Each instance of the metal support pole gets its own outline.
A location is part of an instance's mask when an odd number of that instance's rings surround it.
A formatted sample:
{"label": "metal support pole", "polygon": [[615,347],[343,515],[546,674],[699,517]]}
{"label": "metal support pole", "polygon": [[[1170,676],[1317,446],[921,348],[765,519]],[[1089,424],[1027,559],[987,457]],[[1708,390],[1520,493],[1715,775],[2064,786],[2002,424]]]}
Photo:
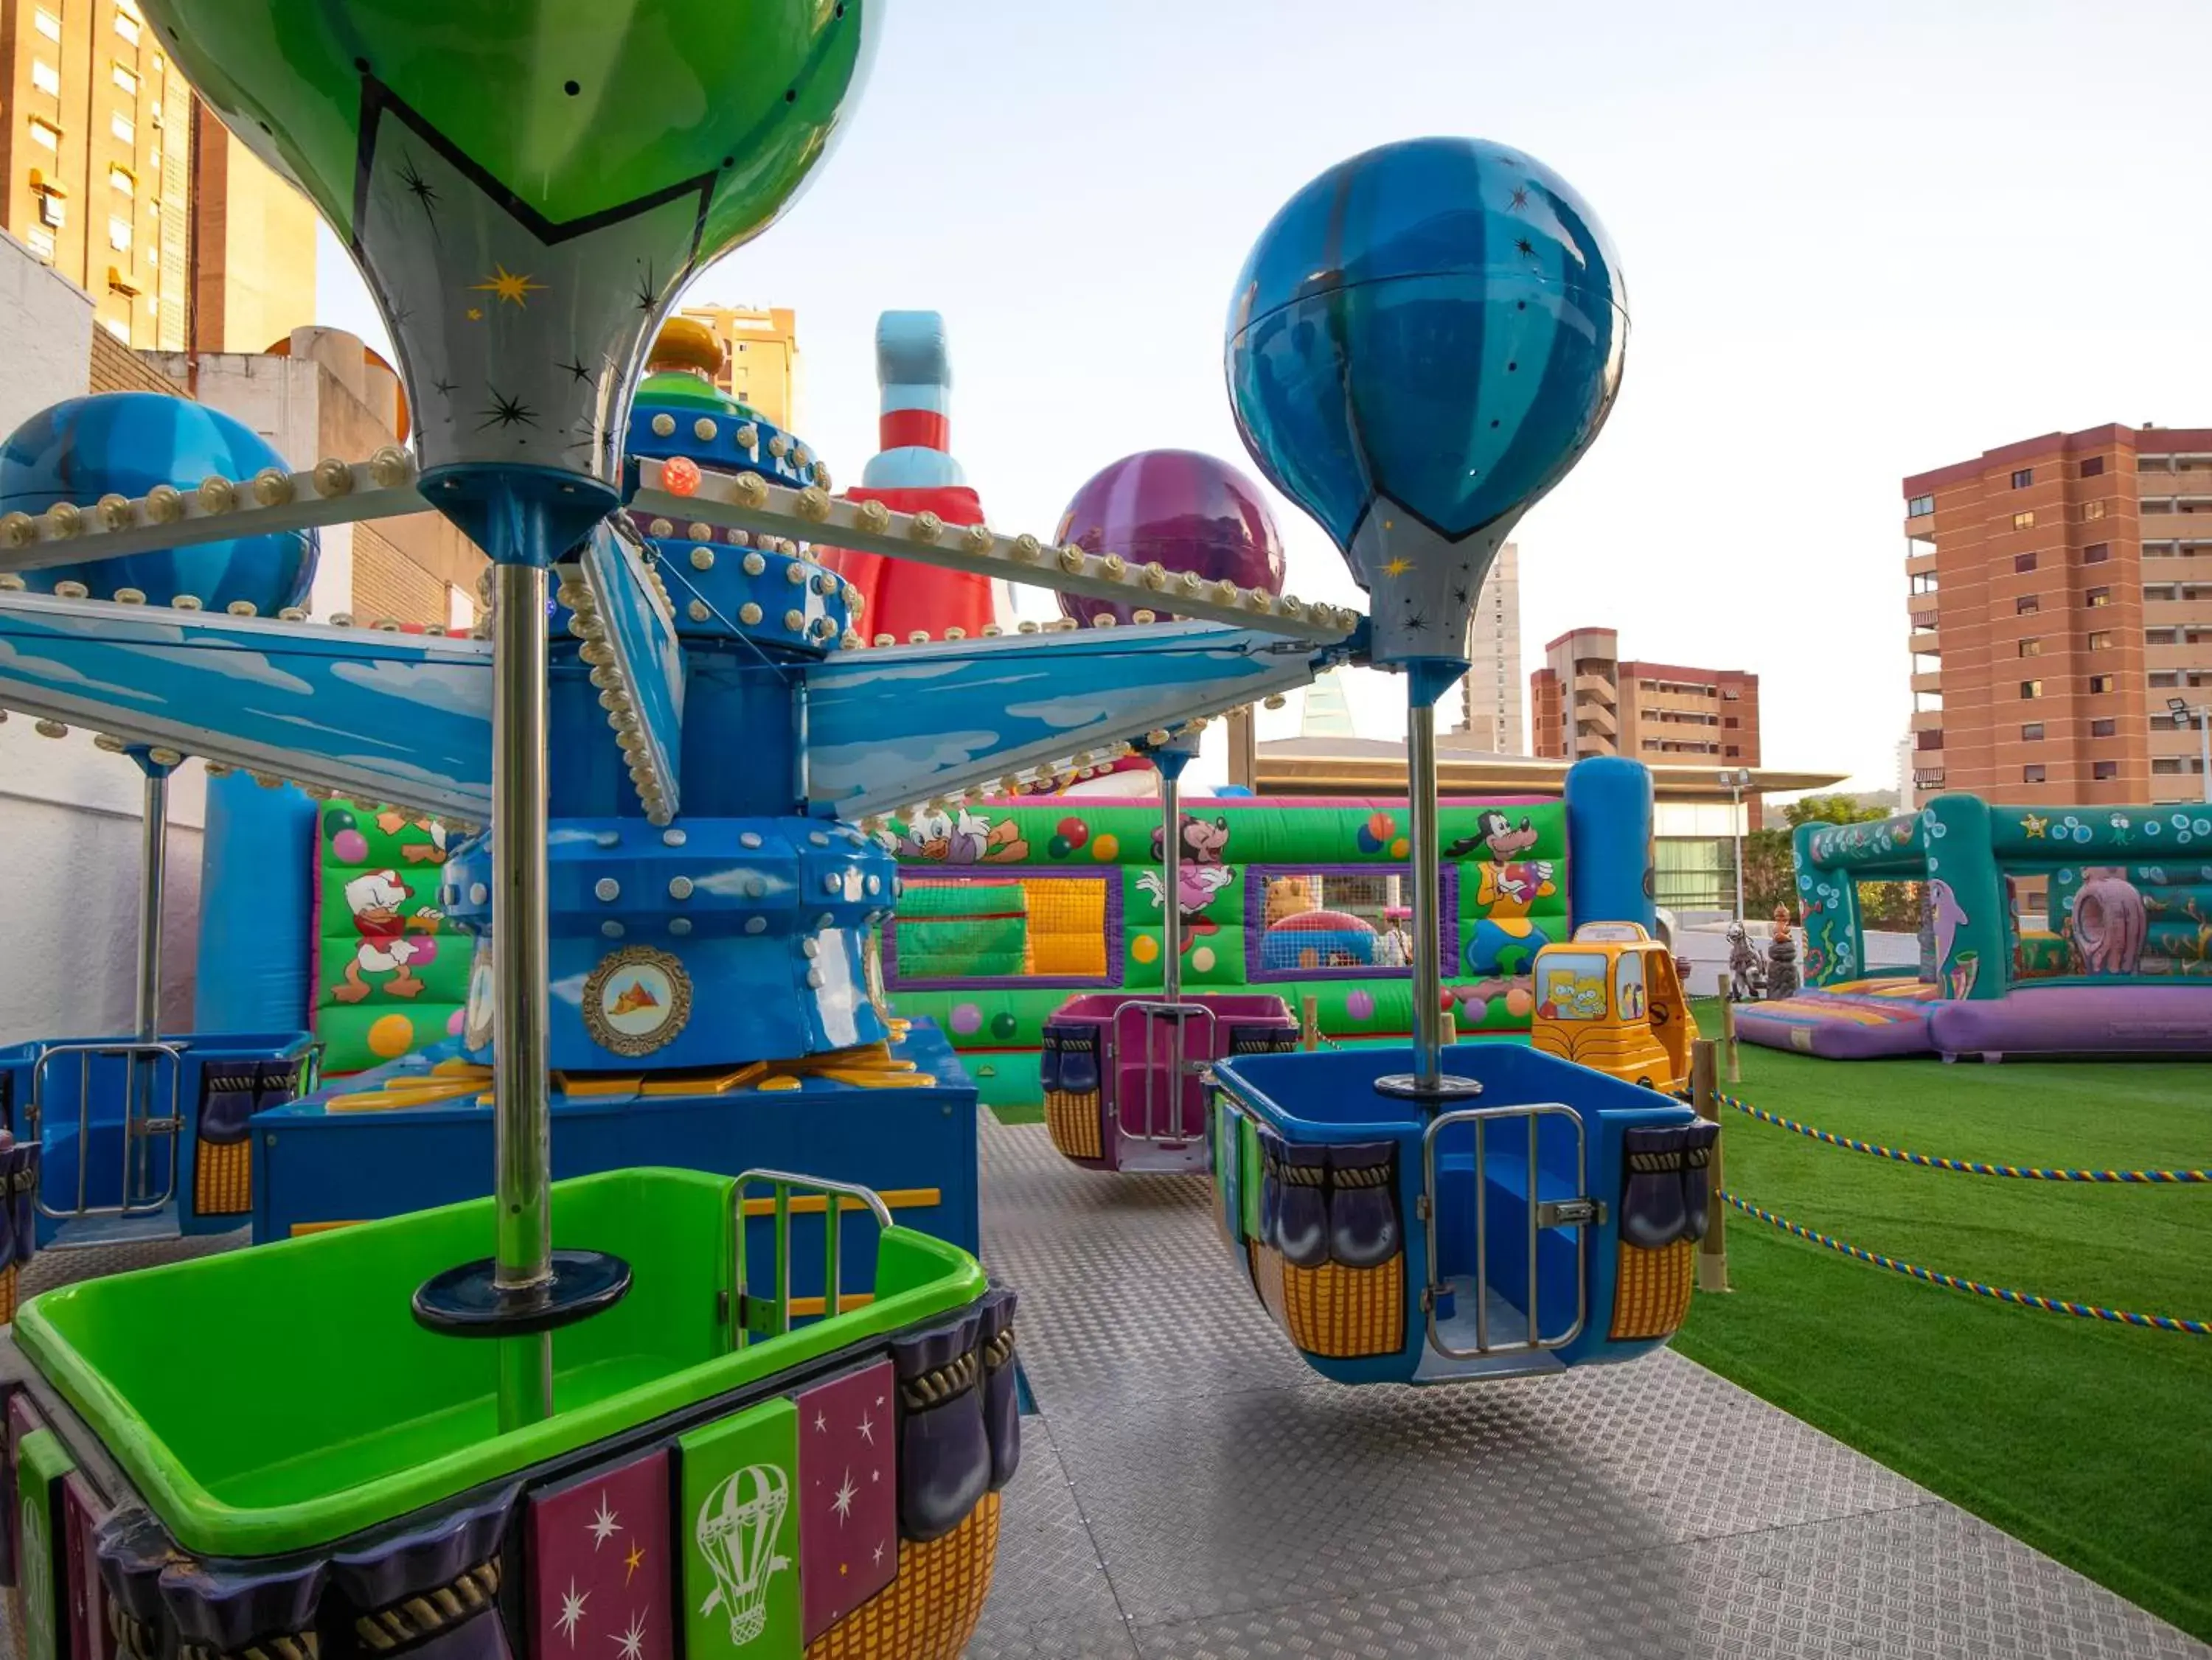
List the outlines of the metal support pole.
{"label": "metal support pole", "polygon": [[[138,762],[145,773],[142,820],[142,879],[134,1036],[140,1046],[150,1045],[159,1039],[166,857],[167,800],[169,769],[143,755]],[[132,1056],[125,1120],[127,1136],[157,1116],[157,1057],[143,1046]],[[137,1194],[142,1198],[150,1192],[149,1136],[135,1135],[135,1154],[126,1151],[126,1172],[135,1166]],[[133,1198],[125,1191],[120,1199],[126,1215]],[[82,1143],[78,1153],[81,1165],[88,1161]]]}
{"label": "metal support pole", "polygon": [[1734,849],[1735,885],[1735,918],[1740,924],[1744,918],[1742,853],[1743,845],[1742,788],[1738,785],[1732,786],[1732,834]]}
{"label": "metal support pole", "polygon": [[1741,1083],[1740,1056],[1731,975],[1724,971],[1719,978],[1719,993],[1721,999],[1721,1016],[1728,1082]]}
{"label": "metal support pole", "polygon": [[[552,1276],[550,1205],[549,966],[547,934],[548,697],[547,571],[538,566],[503,562],[494,567],[494,744],[490,839],[495,960],[494,1063],[496,1228],[495,1286],[501,1293],[523,1293],[547,1286]],[[499,1339],[498,1407],[501,1432],[551,1415],[551,1336],[547,1334]]]}
{"label": "metal support pole", "polygon": [[1181,843],[1180,823],[1180,757],[1160,756],[1161,797],[1164,826],[1162,870],[1163,899],[1163,999],[1171,1004],[1179,1001],[1181,992],[1182,931],[1180,901]]}
{"label": "metal support pole", "polygon": [[1413,1003],[1413,1073],[1377,1078],[1375,1087],[1387,1094],[1429,1102],[1480,1094],[1480,1082],[1443,1072],[1442,1051],[1444,1037],[1441,940],[1440,845],[1437,827],[1437,773],[1433,695],[1409,697],[1407,727],[1410,838],[1413,878],[1410,978]]}
{"label": "metal support pole", "polygon": [[1442,1031],[1440,936],[1441,893],[1437,828],[1437,785],[1434,704],[1414,700],[1408,705],[1409,812],[1413,883],[1411,978],[1415,1088],[1426,1095],[1440,1093]]}
{"label": "metal support pole", "polygon": [[[1708,1193],[1708,1230],[1698,1247],[1696,1284],[1700,1291],[1725,1292],[1729,1291],[1724,1235],[1724,1203],[1721,1197],[1723,1184],[1721,1141],[1716,1138],[1705,1174]],[[1719,1109],[1716,1087],[1717,1057],[1713,1041],[1699,1039],[1693,1045],[1692,1061],[1692,1090],[1693,1111],[1706,1122],[1719,1124]]]}

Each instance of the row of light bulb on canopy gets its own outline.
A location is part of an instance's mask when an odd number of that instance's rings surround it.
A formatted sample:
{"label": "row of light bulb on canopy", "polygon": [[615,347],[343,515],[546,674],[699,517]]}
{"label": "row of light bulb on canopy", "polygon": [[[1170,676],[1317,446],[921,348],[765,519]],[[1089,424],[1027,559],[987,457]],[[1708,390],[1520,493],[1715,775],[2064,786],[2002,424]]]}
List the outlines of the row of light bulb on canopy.
{"label": "row of light bulb on canopy", "polygon": [[[661,783],[644,760],[647,742],[628,682],[587,584],[571,578],[557,591],[611,728],[623,749],[650,822],[664,826],[672,818]],[[318,497],[332,500],[352,494],[356,470],[340,458],[325,457],[303,476],[272,466],[244,482],[211,475],[193,493],[204,516],[223,515],[245,506],[240,493],[262,508],[282,508],[298,500],[301,476]],[[1296,619],[1306,611],[1298,601],[1151,563],[1133,568],[1116,554],[1097,557],[1100,573],[1140,581],[1151,591],[1250,605]],[[111,532],[182,522],[186,512],[184,491],[162,484],[139,499],[106,494],[89,510],[100,528]],[[63,502],[34,517],[20,512],[0,516],[0,547],[14,548],[78,538],[86,530],[87,510]],[[1085,770],[1130,756],[1133,746],[1124,743],[1087,750],[1009,775],[997,783],[996,793],[1009,796],[1050,781],[1072,782]],[[882,536],[902,520],[907,536],[923,546],[939,541],[946,527],[935,513],[895,515],[879,501],[860,503],[854,518],[860,529]],[[416,476],[411,457],[399,446],[378,449],[367,465],[368,476],[380,488],[404,488]],[[826,468],[814,463],[816,483],[799,493],[793,505],[799,516],[818,524],[830,518]],[[726,532],[730,545],[799,553],[794,542],[734,529]],[[1018,563],[1042,563],[1045,544],[1027,534],[1006,539],[1006,555]],[[337,792],[312,782],[255,771],[254,780],[270,789],[294,783],[313,799],[330,800]],[[1000,537],[984,525],[961,528],[965,550],[986,555],[999,550]],[[978,789],[939,797],[908,810],[942,809],[992,798],[992,789]],[[1076,632],[1083,624],[1066,616],[1048,621],[1020,621],[1015,632],[1023,635]],[[763,480],[740,474],[734,490],[743,504],[764,507],[769,498]],[[1073,545],[1054,552],[1060,567],[1080,574],[1093,557]],[[1317,604],[1310,608],[1315,621],[1349,627],[1354,614]],[[94,598],[82,581],[64,580],[55,585],[56,597],[82,601]],[[428,624],[421,633],[489,638],[489,621],[462,632]],[[180,751],[156,745],[147,752],[155,765],[174,767],[185,760]],[[33,728],[40,736],[63,739],[71,730],[64,722],[40,718]],[[118,588],[112,603],[137,607],[149,603],[143,591]],[[685,527],[704,554],[714,528],[699,521]],[[131,748],[122,737],[96,733],[95,746],[112,754]],[[665,605],[674,605],[657,568],[648,562],[647,576]],[[188,592],[168,601],[170,609],[197,612],[204,603]],[[0,591],[23,591],[28,585],[15,573],[0,573]],[[656,540],[673,536],[673,523],[656,518],[646,528]],[[285,607],[276,620],[297,623],[311,620],[304,608]],[[229,615],[258,615],[253,603],[240,599],[225,607]],[[326,620],[335,627],[361,627],[352,613],[337,612]],[[857,615],[864,597],[848,583],[842,596]],[[369,626],[380,632],[403,632],[400,621],[386,616]],[[1131,621],[1140,626],[1161,620],[1152,609],[1136,609]],[[478,598],[487,620],[491,603],[488,580],[479,580]],[[856,650],[870,643],[849,629],[838,644]],[[1119,619],[1103,612],[1091,621],[1095,628],[1114,628]],[[1178,735],[1164,729],[1148,735],[1147,742],[1162,745]],[[964,641],[967,631],[952,626],[943,633],[946,644]],[[759,622],[758,607],[749,603],[739,615],[748,626]],[[994,622],[979,630],[982,638],[1000,637],[1006,631]],[[210,775],[226,776],[234,769],[210,760]],[[878,633],[872,643],[879,647],[897,644],[890,633]],[[1206,724],[1201,718],[1178,730],[1194,736]],[[927,631],[915,630],[908,643],[931,643]],[[458,820],[453,827],[471,834],[479,827]]]}

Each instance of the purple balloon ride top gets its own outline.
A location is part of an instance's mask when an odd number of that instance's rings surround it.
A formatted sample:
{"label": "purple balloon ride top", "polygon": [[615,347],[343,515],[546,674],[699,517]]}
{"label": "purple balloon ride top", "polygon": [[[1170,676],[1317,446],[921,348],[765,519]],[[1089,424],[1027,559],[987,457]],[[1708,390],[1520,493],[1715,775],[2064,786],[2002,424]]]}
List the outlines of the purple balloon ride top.
{"label": "purple balloon ride top", "polygon": [[[1285,570],[1280,538],[1257,485],[1236,468],[1207,454],[1182,450],[1154,450],[1130,455],[1103,468],[1077,491],[1064,514],[1055,540],[1095,554],[1118,554],[1133,567],[1156,562],[1170,572],[1194,571],[1210,580],[1227,579],[1279,596]],[[1124,624],[1132,621],[1132,606],[1062,594],[1058,598],[1064,615],[1086,624],[1108,613]],[[1175,587],[1171,585],[1150,609],[1166,621]]]}

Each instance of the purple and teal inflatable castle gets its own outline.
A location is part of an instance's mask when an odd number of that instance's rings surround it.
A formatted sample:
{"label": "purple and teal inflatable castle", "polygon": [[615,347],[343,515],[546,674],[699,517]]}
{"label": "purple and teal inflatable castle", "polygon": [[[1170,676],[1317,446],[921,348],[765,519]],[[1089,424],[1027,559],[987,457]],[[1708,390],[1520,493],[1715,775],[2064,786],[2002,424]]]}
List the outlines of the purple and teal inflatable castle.
{"label": "purple and teal inflatable castle", "polygon": [[[2203,1053],[2212,1029],[2212,804],[2076,808],[1997,806],[1970,794],[1946,794],[1916,812],[1864,824],[1800,826],[1794,847],[1806,945],[1805,993],[1739,1010],[1738,1033],[1754,1042],[1833,1059],[1935,1052],[1943,1055]],[[1901,881],[1923,884],[1922,960],[1916,970],[1876,974],[1867,968],[1858,884]],[[2023,928],[2016,896],[2036,881],[2046,885],[2047,927]]]}

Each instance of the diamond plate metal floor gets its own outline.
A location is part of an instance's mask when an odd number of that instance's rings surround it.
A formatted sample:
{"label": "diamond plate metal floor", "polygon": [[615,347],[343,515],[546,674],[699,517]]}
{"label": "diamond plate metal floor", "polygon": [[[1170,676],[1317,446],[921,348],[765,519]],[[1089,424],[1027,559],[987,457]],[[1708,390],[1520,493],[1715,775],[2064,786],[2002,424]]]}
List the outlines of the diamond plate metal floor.
{"label": "diamond plate metal floor", "polygon": [[2212,1657],[2212,1651],[1926,1491],[1674,1354],[1559,1376],[1430,1390],[1340,1388],[1305,1369],[1235,1275],[1209,1218],[1202,1179],[1087,1173],[1058,1159],[1041,1126],[1001,1127],[986,1112],[981,1132],[986,1265],[1021,1290],[1020,1354],[1042,1415],[1024,1419],[1022,1469],[1006,1499],[999,1567],[970,1657],[1208,1657],[1211,1660],[1387,1656],[1822,1657]]}
{"label": "diamond plate metal floor", "polygon": [[[1237,1281],[1210,1221],[1202,1178],[1109,1176],[1075,1170],[1053,1154],[1042,1126],[1003,1127],[983,1114],[984,1250],[990,1269],[1022,1290],[1020,1352],[1041,1415],[1024,1419],[1022,1467],[1006,1497],[998,1568],[969,1660],[1451,1657],[1741,1657],[2212,1660],[2209,1649],[2024,1545],[1675,1354],[1546,1378],[1427,1390],[1340,1388],[1309,1372]],[[40,1253],[22,1293],[243,1245],[240,1234]]]}

